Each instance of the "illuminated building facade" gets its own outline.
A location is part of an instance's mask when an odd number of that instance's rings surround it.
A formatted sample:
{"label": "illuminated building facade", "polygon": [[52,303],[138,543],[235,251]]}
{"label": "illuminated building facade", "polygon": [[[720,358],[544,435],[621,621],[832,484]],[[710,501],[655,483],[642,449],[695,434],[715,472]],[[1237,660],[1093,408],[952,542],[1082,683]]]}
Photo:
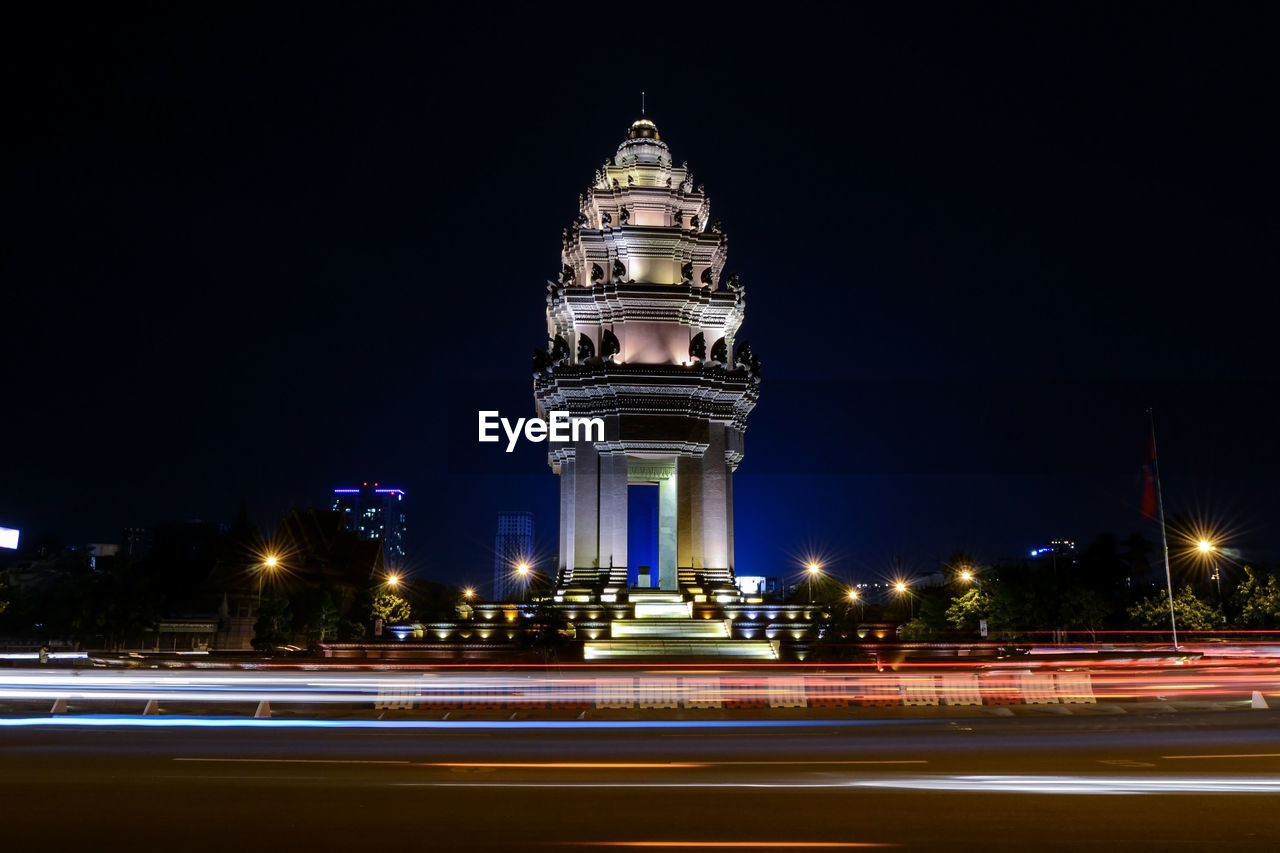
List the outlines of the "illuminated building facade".
{"label": "illuminated building facade", "polygon": [[404,508],[405,491],[397,488],[384,488],[375,482],[372,486],[366,483],[357,488],[338,488],[333,491],[332,510],[342,514],[345,529],[356,532],[362,540],[382,539],[384,563],[388,568],[402,566],[405,559],[406,518]]}
{"label": "illuminated building facade", "polygon": [[503,601],[519,599],[524,580],[517,575],[517,567],[523,564],[528,565],[532,563],[534,539],[534,519],[532,511],[508,511],[499,513],[494,543],[494,563],[492,601]]}
{"label": "illuminated building facade", "polygon": [[605,439],[549,443],[549,464],[560,477],[560,517],[557,595],[561,600],[613,600],[628,588],[628,494],[636,487],[657,488],[656,564],[650,588],[721,598],[740,594],[734,585],[732,476],[742,458],[747,417],[757,401],[760,364],[748,345],[735,339],[744,315],[745,291],[736,274],[725,274],[727,239],[687,164],[676,165],[654,122],[643,117],[633,123],[613,159],[605,163],[580,199],[577,220],[564,231],[561,274],[546,286],[548,349],[534,356],[534,394],[540,418],[555,410],[605,421]]}

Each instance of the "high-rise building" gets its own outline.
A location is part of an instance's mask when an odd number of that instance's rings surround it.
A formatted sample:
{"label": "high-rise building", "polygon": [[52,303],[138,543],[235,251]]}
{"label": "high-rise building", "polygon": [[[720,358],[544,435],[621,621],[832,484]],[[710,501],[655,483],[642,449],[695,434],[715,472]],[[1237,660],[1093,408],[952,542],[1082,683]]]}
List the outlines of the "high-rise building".
{"label": "high-rise building", "polygon": [[358,488],[336,488],[333,492],[332,510],[342,513],[345,529],[357,532],[362,539],[379,539],[383,541],[384,563],[389,569],[403,565],[406,554],[405,547],[406,519],[404,509],[405,490],[394,488],[383,488],[377,483],[371,484],[366,483]]}
{"label": "high-rise building", "polygon": [[499,601],[520,597],[522,583],[526,582],[517,573],[518,566],[532,564],[534,533],[533,513],[528,511],[507,511],[499,513],[494,544],[494,566],[492,600]]}

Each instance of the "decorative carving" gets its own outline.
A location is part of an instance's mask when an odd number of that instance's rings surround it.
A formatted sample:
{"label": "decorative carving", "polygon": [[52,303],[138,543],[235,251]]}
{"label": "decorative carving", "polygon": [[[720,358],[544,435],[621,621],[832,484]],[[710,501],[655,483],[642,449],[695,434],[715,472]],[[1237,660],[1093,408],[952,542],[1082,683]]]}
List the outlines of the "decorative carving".
{"label": "decorative carving", "polygon": [[532,374],[535,377],[548,370],[552,365],[552,360],[550,355],[544,350],[535,349],[533,353],[532,366]]}
{"label": "decorative carving", "polygon": [[735,293],[736,294],[741,292],[742,288],[738,273],[735,271],[729,273],[726,280],[727,289]]}
{"label": "decorative carving", "polygon": [[717,234],[722,232],[721,223],[721,219],[716,218],[711,221],[711,228],[712,232]]}
{"label": "decorative carving", "polygon": [[693,277],[693,263],[690,261],[683,264],[680,270],[682,284],[691,284]]}
{"label": "decorative carving", "polygon": [[585,226],[588,222],[588,218],[585,212],[580,211],[576,219],[576,225],[579,227]]}
{"label": "decorative carving", "polygon": [[607,361],[612,362],[615,356],[621,353],[621,348],[619,340],[613,332],[607,328],[602,331],[601,352],[601,357]]}
{"label": "decorative carving", "polygon": [[568,344],[562,335],[556,335],[553,341],[550,353],[550,361],[553,366],[557,366],[565,364],[569,360],[570,354],[570,349]]}
{"label": "decorative carving", "polygon": [[606,228],[610,226],[612,222],[612,215],[606,211],[601,213],[601,227]]}
{"label": "decorative carving", "polygon": [[547,281],[546,286],[546,303],[549,309],[554,303],[554,302],[564,296],[565,289],[563,285],[557,282]]}
{"label": "decorative carving", "polygon": [[682,211],[677,208],[672,213],[673,226],[679,228],[683,227]]}
{"label": "decorative carving", "polygon": [[726,338],[722,336],[711,348],[710,360],[715,363],[722,365],[728,364],[728,352]]}
{"label": "decorative carving", "polygon": [[626,274],[626,268],[619,260],[614,259],[612,266],[612,276],[615,281],[625,280]]}
{"label": "decorative carving", "polygon": [[700,195],[705,195],[705,190],[704,185],[698,183],[697,188],[697,193]]}
{"label": "decorative carving", "polygon": [[620,189],[620,186],[618,180],[615,178],[611,180],[611,185],[614,190]]}
{"label": "decorative carving", "polygon": [[672,184],[671,178],[669,175],[665,180],[665,187],[670,188]]}
{"label": "decorative carving", "polygon": [[760,362],[759,358],[751,348],[749,342],[744,340],[737,350],[735,358],[735,369],[740,368],[745,368],[755,377],[759,377],[760,373]]}
{"label": "decorative carving", "polygon": [[597,264],[593,263],[590,276],[592,284],[602,281],[604,277],[604,270]]}
{"label": "decorative carving", "polygon": [[691,360],[698,362],[703,361],[706,357],[706,343],[704,333],[701,332],[693,337],[689,346],[689,356]]}
{"label": "decorative carving", "polygon": [[635,182],[634,175],[629,173],[627,176],[627,180],[628,186],[632,186]]}
{"label": "decorative carving", "polygon": [[700,230],[700,219],[696,214],[691,217],[690,221],[690,225],[692,229],[696,231]]}
{"label": "decorative carving", "polygon": [[595,357],[595,348],[591,338],[584,334],[580,334],[577,351],[577,359],[580,364],[588,359]]}
{"label": "decorative carving", "polygon": [[565,264],[562,268],[559,281],[564,284],[570,284],[576,279],[576,274],[573,268],[569,265]]}
{"label": "decorative carving", "polygon": [[627,206],[624,205],[619,208],[619,225],[625,225],[629,224],[630,212]]}
{"label": "decorative carving", "polygon": [[700,279],[703,285],[714,288],[715,284],[713,277],[713,270],[710,266],[705,268],[701,274]]}

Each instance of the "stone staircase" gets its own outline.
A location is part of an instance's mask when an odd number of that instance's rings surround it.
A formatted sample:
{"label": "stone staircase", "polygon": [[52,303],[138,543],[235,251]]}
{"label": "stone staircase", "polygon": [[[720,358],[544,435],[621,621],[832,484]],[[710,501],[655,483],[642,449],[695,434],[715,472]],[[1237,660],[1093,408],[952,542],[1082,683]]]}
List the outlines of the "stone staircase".
{"label": "stone staircase", "polygon": [[628,598],[632,611],[632,617],[612,620],[609,640],[587,641],[584,645],[585,660],[654,659],[715,659],[778,660],[777,648],[767,640],[733,639],[731,622],[726,619],[694,618],[692,602],[679,592],[639,589],[630,590]]}

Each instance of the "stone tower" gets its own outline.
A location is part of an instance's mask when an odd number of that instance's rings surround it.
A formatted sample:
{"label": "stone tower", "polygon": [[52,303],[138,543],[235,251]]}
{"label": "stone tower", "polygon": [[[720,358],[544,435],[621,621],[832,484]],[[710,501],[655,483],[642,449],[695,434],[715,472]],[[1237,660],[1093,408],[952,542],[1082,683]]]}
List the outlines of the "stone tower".
{"label": "stone tower", "polygon": [[566,601],[613,601],[628,588],[628,496],[631,485],[657,485],[657,570],[646,586],[718,600],[734,598],[733,501],[732,476],[743,456],[746,420],[758,398],[759,362],[746,343],[734,340],[743,319],[746,293],[734,274],[725,275],[727,243],[701,184],[696,186],[687,163],[676,165],[654,122],[643,116],[631,125],[614,158],[597,171],[591,186],[579,199],[578,219],[564,231],[561,274],[547,286],[548,351],[534,353],[534,394],[540,418],[559,410],[605,422],[604,439],[550,443],[549,464],[560,477],[560,533],[557,597]]}

